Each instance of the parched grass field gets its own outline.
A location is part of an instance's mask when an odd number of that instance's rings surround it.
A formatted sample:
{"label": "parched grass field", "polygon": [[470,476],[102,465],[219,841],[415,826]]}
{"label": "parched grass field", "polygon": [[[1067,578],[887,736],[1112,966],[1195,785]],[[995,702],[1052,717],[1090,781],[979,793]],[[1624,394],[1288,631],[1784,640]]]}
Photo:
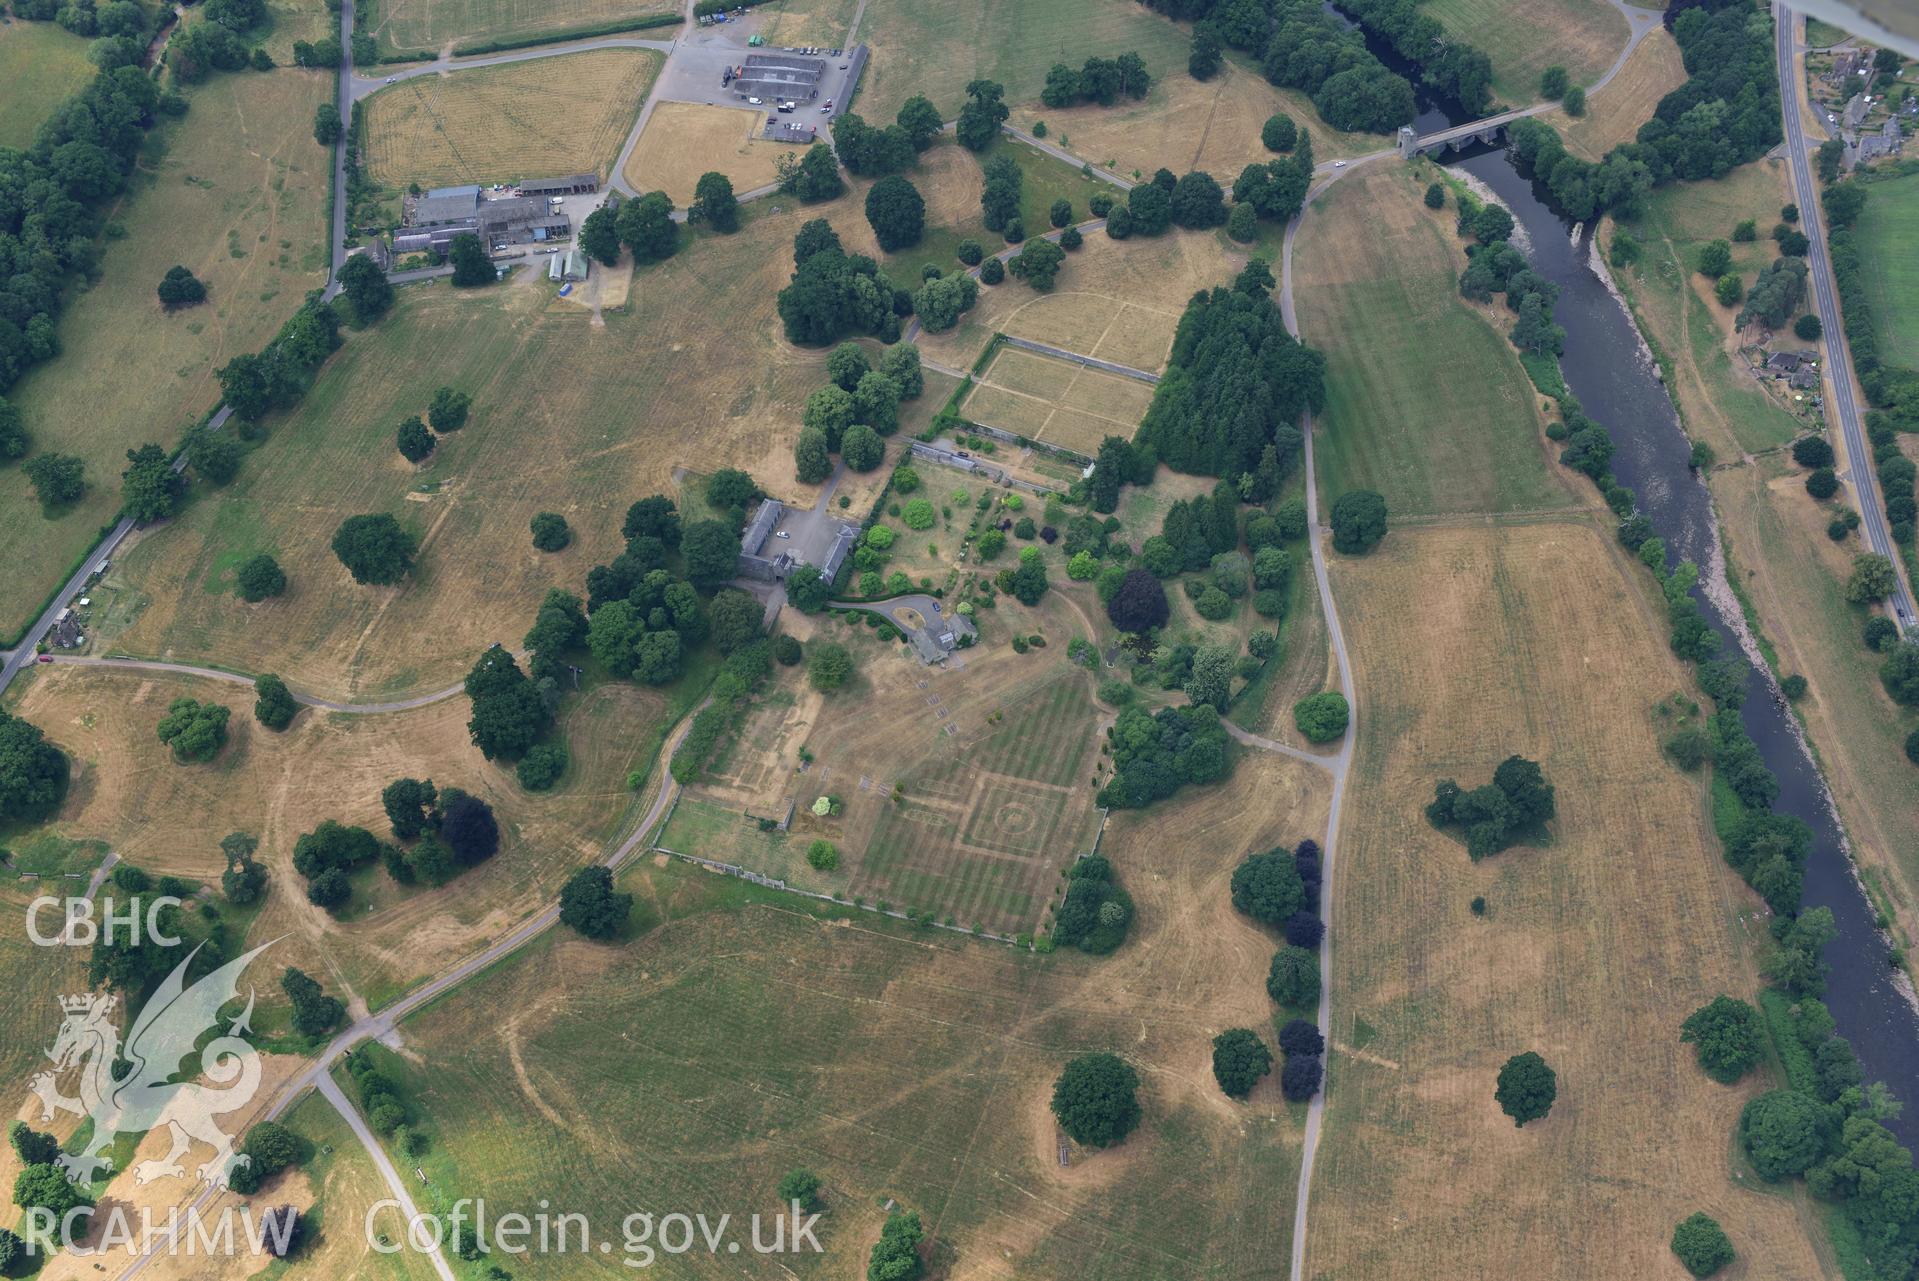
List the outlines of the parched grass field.
{"label": "parched grass field", "polygon": [[852,20],[859,7],[858,0],[778,0],[749,11],[747,19],[772,47],[787,46],[847,47]]}
{"label": "parched grass field", "polygon": [[775,162],[781,154],[801,154],[792,146],[759,138],[766,114],[762,111],[679,102],[659,102],[624,169],[624,177],[639,191],[665,190],[676,206],[684,207],[692,201],[698,180],[705,172],[718,171],[727,176],[740,195],[776,180]]}
{"label": "parched grass field", "polygon": [[1138,5],[1101,0],[987,0],[974,4],[955,4],[940,0],[892,0],[868,6],[859,35],[873,53],[855,105],[868,120],[890,120],[907,98],[923,93],[951,120],[963,104],[965,84],[982,77],[1003,84],[1008,106],[1038,100],[1047,70],[1058,61],[1077,67],[1089,56],[1139,52],[1153,78],[1184,76],[1190,45],[1190,32]]}
{"label": "parched grass field", "polygon": [[[794,485],[790,450],[805,398],[823,378],[824,352],[786,346],[773,313],[774,296],[790,274],[790,240],[803,219],[823,215],[850,226],[851,202],[758,216],[734,237],[710,237],[634,277],[636,305],[594,327],[584,310],[550,311],[547,282],[516,277],[503,288],[455,292],[442,285],[403,289],[396,309],[374,329],[352,335],[296,410],[275,422],[238,477],[116,561],[115,572],[145,600],[132,627],[112,642],[121,652],[196,657],[251,671],[277,671],[302,692],[367,701],[399,691],[423,693],[457,681],[487,644],[519,641],[549,586],[581,591],[587,570],[618,553],[620,519],[629,503],[650,493],[671,493],[677,464],[744,467],[775,493],[811,505],[815,491]],[[394,513],[424,541],[413,575],[398,588],[365,588],[352,583],[327,544],[348,515]],[[416,470],[392,446],[397,422],[422,410],[442,383],[462,387],[475,397],[471,421]],[[261,550],[276,554],[291,579],[287,596],[249,608],[231,593],[231,573],[240,560]],[[564,513],[575,530],[575,543],[551,556],[532,549],[527,524],[542,509]],[[298,503],[283,501],[285,476],[303,477]]]}
{"label": "parched grass field", "polygon": [[[391,1194],[369,1155],[332,1105],[316,1093],[310,1094],[285,1115],[283,1123],[311,1142],[315,1153],[296,1175],[313,1203],[302,1211],[302,1223],[308,1235],[298,1266],[315,1268],[320,1275],[382,1281],[429,1281],[436,1275],[428,1259],[412,1250],[385,1254],[374,1249],[363,1226],[374,1203]],[[280,1186],[275,1183],[254,1199],[256,1216],[260,1206],[285,1203],[275,1194]]]}
{"label": "parched grass field", "polygon": [[1317,197],[1294,245],[1294,287],[1303,339],[1328,357],[1328,404],[1316,437],[1323,503],[1352,488],[1383,493],[1394,516],[1429,516],[1567,507],[1581,500],[1541,463],[1545,443],[1537,396],[1505,334],[1511,323],[1502,302],[1480,310],[1458,294],[1457,278],[1466,261],[1449,212],[1427,211],[1419,199],[1430,177],[1424,169],[1389,161],[1364,166]]}
{"label": "parched grass field", "polygon": [[[366,28],[377,37],[382,52],[440,51],[462,43],[560,32],[627,19],[682,11],[673,0],[378,0],[377,13]],[[664,38],[672,37],[672,29],[661,29]],[[556,166],[551,172],[566,172],[566,166]]]}
{"label": "parched grass field", "polygon": [[1664,96],[1685,82],[1686,74],[1676,42],[1664,28],[1656,28],[1639,42],[1620,72],[1603,93],[1590,98],[1584,116],[1574,118],[1559,109],[1544,117],[1558,130],[1568,150],[1596,163],[1614,147],[1634,140],[1641,125],[1651,118],[1652,110]]}
{"label": "parched grass field", "polygon": [[87,58],[87,39],[70,34],[53,22],[15,20],[0,26],[0,146],[26,148],[53,109],[91,80],[96,71]]}
{"label": "parched grass field", "polygon": [[[627,774],[651,764],[667,725],[699,691],[691,684],[656,692],[625,684],[596,686],[563,707],[559,727],[573,761],[559,788],[539,795],[522,791],[509,768],[485,761],[467,738],[468,700],[462,695],[407,712],[361,716],[303,710],[288,730],[277,735],[254,722],[249,688],[177,675],[52,666],[17,687],[12,710],[39,725],[75,762],[70,798],[45,831],[66,840],[103,840],[125,860],[158,874],[173,873],[216,884],[224,865],[217,841],[231,830],[251,832],[273,877],[269,897],[250,930],[254,942],[285,936],[272,953],[276,965],[296,964],[378,1006],[557,897],[561,882],[617,835],[636,796],[625,787]],[[336,920],[306,902],[304,881],[290,867],[294,841],[327,817],[389,837],[379,790],[398,777],[428,778],[467,790],[492,804],[503,832],[499,854],[437,889],[404,889],[377,866],[356,872],[354,901]],[[184,696],[217,701],[233,709],[227,747],[209,764],[177,765],[154,736],[169,701]],[[277,987],[262,991],[262,1009],[280,1002]]]}
{"label": "parched grass field", "polygon": [[1033,101],[1015,109],[1010,122],[1029,131],[1036,121],[1046,122],[1049,141],[1122,175],[1138,174],[1148,177],[1161,166],[1181,175],[1194,169],[1208,171],[1227,188],[1246,165],[1274,159],[1259,137],[1266,118],[1283,111],[1311,133],[1315,160],[1346,158],[1389,146],[1385,136],[1338,132],[1323,122],[1309,99],[1297,91],[1274,86],[1256,71],[1229,59],[1220,75],[1203,83],[1186,74],[1182,66],[1157,75],[1145,100],[1124,100],[1110,107],[1089,104],[1056,111]]}
{"label": "parched grass field", "polygon": [[[150,440],[171,447],[220,397],[213,371],[235,355],[257,350],[327,277],[324,211],[330,160],[311,138],[312,112],[332,91],[326,74],[288,68],[269,75],[221,75],[191,89],[189,115],[161,127],[112,217],[127,230],[125,239],[103,241],[99,283],[73,286],[58,327],[61,355],[32,371],[7,395],[24,416],[36,448],[81,456],[88,490],[80,502],[48,521],[18,466],[0,469],[0,545],[9,549],[9,572],[0,573],[0,638],[17,634],[117,511],[126,451]],[[153,291],[167,268],[185,264],[208,286],[208,302],[170,315],[163,312]]]}
{"label": "parched grass field", "polygon": [[664,59],[652,50],[604,49],[409,80],[382,90],[366,101],[367,167],[376,180],[396,187],[504,181],[550,173],[608,171]]}
{"label": "parched grass field", "polygon": [[[565,1190],[565,1207],[610,1223],[635,1210],[771,1215],[779,1176],[802,1164],[825,1178],[824,1255],[783,1256],[778,1263],[803,1278],[848,1276],[862,1266],[889,1197],[921,1212],[946,1275],[957,1277],[1256,1277],[1287,1256],[1299,1124],[1269,1079],[1243,1104],[1228,1103],[1210,1077],[1210,1037],[1227,1026],[1264,1024],[1272,1009],[1261,985],[1273,941],[1231,912],[1226,881],[1242,851],[1295,840],[1324,826],[1325,796],[1315,770],[1270,756],[1244,765],[1232,785],[1116,821],[1105,844],[1140,907],[1132,938],[1113,958],[1041,957],[899,925],[849,909],[821,908],[679,866],[640,865],[625,876],[642,938],[611,948],[556,935],[408,1020],[401,1033],[418,1066],[407,1069],[432,1146],[424,1160],[429,1201],[482,1194],[504,1213]],[[1145,1121],[1126,1146],[1100,1153],[1074,1150],[1065,1169],[1046,1100],[1065,1059],[1094,1049],[1122,1052],[1140,1070]],[[674,1260],[675,1276],[787,1276],[768,1259],[695,1253]],[[508,1264],[517,1277],[616,1276],[613,1258],[525,1258]]]}
{"label": "parched grass field", "polygon": [[1722,459],[1780,447],[1804,429],[1800,421],[1767,396],[1739,356],[1732,322],[1736,311],[1718,304],[1707,281],[1696,270],[1698,252],[1709,240],[1728,239],[1737,222],[1752,217],[1761,228],[1759,241],[1732,245],[1734,268],[1749,285],[1776,254],[1766,232],[1777,219],[1779,208],[1792,199],[1788,177],[1781,162],[1763,161],[1743,166],[1718,181],[1675,185],[1656,193],[1632,232],[1644,247],[1636,266],[1613,273],[1650,338],[1673,365],[1674,381],[1687,408],[1687,430],[1704,437]]}
{"label": "parched grass field", "polygon": [[1886,361],[1910,367],[1919,365],[1919,174],[1908,174],[1897,179],[1870,184],[1869,197],[1855,231],[1863,259],[1874,266],[1866,275],[1867,294]]}
{"label": "parched grass field", "polygon": [[1163,370],[1180,316],[1195,291],[1228,286],[1248,260],[1222,236],[1174,230],[1163,236],[1115,241],[1097,230],[1089,234],[1081,250],[1067,255],[1054,292],[1041,294],[1010,275],[998,286],[981,286],[978,303],[948,332],[922,335],[918,341],[928,357],[955,368],[969,369],[997,332],[1009,333],[1156,372]]}
{"label": "parched grass field", "polygon": [[[1703,788],[1663,759],[1652,705],[1686,681],[1635,568],[1604,529],[1577,519],[1508,527],[1395,530],[1369,558],[1334,560],[1334,586],[1355,660],[1361,727],[1331,913],[1331,1087],[1312,1205],[1308,1275],[1376,1278],[1667,1275],[1675,1270],[1668,1245],[1675,1222],[1701,1209],[1723,1224],[1756,1276],[1821,1276],[1811,1203],[1732,1172],[1732,1132],[1744,1101],[1767,1086],[1762,1076],[1730,1089],[1707,1078],[1678,1036],[1681,1019],[1719,992],[1748,997],[1758,986],[1751,955],[1766,933],[1759,903],[1723,864],[1708,826]],[[1511,752],[1540,761],[1559,809],[1548,847],[1517,846],[1476,864],[1422,816],[1436,778],[1481,781]],[[1492,1099],[1498,1067],[1520,1050],[1538,1050],[1558,1074],[1558,1099],[1548,1118],[1517,1130]],[[1484,918],[1468,911],[1473,895],[1487,898]]]}
{"label": "parched grass field", "polygon": [[966,418],[1092,457],[1106,436],[1132,437],[1154,395],[1152,386],[1137,380],[1032,352],[1004,346],[976,383],[959,410]]}
{"label": "parched grass field", "polygon": [[[1495,98],[1516,107],[1538,100],[1540,75],[1550,64],[1566,66],[1572,85],[1591,86],[1613,62],[1631,34],[1626,19],[1605,0],[1434,0],[1424,7],[1455,38],[1483,50],[1492,60]],[[1649,114],[1651,102],[1641,106]]]}

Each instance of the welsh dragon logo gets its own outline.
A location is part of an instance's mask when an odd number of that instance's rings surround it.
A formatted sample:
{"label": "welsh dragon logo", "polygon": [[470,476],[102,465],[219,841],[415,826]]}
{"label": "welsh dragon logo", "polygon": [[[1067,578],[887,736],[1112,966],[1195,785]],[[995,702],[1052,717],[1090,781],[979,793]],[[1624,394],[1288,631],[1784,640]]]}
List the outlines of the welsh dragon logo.
{"label": "welsh dragon logo", "polygon": [[[133,1168],[137,1183],[185,1174],[180,1160],[194,1140],[211,1148],[214,1155],[196,1170],[197,1177],[225,1188],[234,1169],[248,1162],[214,1119],[247,1106],[262,1080],[259,1054],[245,1039],[255,1000],[250,988],[246,1007],[221,1034],[196,1050],[202,1076],[214,1085],[174,1079],[205,1033],[218,1028],[221,1007],[238,997],[238,976],[271,942],[247,953],[188,986],[184,977],[199,947],[182,960],[146,1003],[122,1045],[120,1032],[110,1017],[117,1000],[112,995],[89,993],[59,998],[65,1018],[53,1046],[45,1051],[54,1067],[35,1076],[29,1087],[41,1100],[43,1121],[65,1111],[91,1120],[90,1138],[80,1153],[62,1153],[56,1160],[71,1182],[86,1183],[111,1169],[111,1161],[102,1155],[121,1133],[140,1134],[163,1125],[171,1130],[171,1148],[164,1159],[143,1161]],[[63,1093],[58,1080],[78,1068],[77,1098]]]}

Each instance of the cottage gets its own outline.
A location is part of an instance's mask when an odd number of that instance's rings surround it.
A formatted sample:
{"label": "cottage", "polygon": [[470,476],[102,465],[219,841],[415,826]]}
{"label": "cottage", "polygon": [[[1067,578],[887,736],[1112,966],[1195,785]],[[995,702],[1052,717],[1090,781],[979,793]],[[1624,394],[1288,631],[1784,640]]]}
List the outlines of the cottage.
{"label": "cottage", "polygon": [[1770,354],[1764,364],[1769,373],[1789,374],[1797,370],[1802,362],[1803,353],[1790,351],[1781,351]]}
{"label": "cottage", "polygon": [[62,648],[71,649],[83,644],[85,638],[78,621],[71,608],[63,608],[57,616],[48,636],[49,642]]}
{"label": "cottage", "polygon": [[1816,364],[1809,363],[1803,365],[1789,377],[1788,383],[1791,388],[1798,390],[1816,389],[1820,383],[1820,377]]}

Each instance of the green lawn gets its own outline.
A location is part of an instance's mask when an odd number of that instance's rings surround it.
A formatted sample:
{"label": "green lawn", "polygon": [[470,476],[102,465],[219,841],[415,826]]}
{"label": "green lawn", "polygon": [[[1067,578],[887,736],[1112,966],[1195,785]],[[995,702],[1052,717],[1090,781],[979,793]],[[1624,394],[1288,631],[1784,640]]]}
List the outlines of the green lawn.
{"label": "green lawn", "polygon": [[823,1254],[786,1254],[778,1261],[708,1256],[703,1248],[672,1260],[674,1277],[850,1277],[866,1257],[888,1198],[921,1213],[933,1237],[935,1265],[994,1259],[1011,1276],[1082,1274],[1109,1279],[1250,1276],[1285,1254],[1292,1216],[1272,1211],[1290,1200],[1296,1149],[1291,1122],[1278,1106],[1248,1106],[1222,1125],[1213,1101],[1148,1082],[1145,1126],[1116,1159],[1141,1149],[1116,1181],[1056,1181],[1049,1129],[1034,1116],[1061,1061],[1077,1051],[1113,1047],[1146,1064],[1191,1054],[1201,1035],[1177,1014],[1146,1020],[1074,956],[1044,959],[773,894],[683,867],[640,866],[622,880],[638,897],[633,941],[607,948],[557,933],[406,1022],[407,1057],[388,1056],[426,1136],[424,1210],[483,1195],[491,1212],[532,1211],[541,1197],[615,1236],[613,1254],[509,1259],[508,1270],[526,1280],[624,1275],[616,1227],[632,1211],[772,1215],[781,1174],[804,1165],[824,1178]]}
{"label": "green lawn", "polygon": [[888,0],[868,6],[859,35],[874,52],[857,97],[857,108],[869,121],[888,121],[907,98],[924,93],[949,120],[959,112],[967,83],[979,77],[1003,83],[1009,105],[1037,99],[1049,67],[1059,61],[1077,67],[1089,56],[1139,52],[1152,76],[1183,75],[1190,46],[1189,32],[1129,0],[987,0],[957,5],[947,0]]}
{"label": "green lawn", "polygon": [[1440,22],[1450,35],[1484,51],[1493,63],[1495,97],[1512,106],[1539,100],[1541,74],[1550,64],[1567,67],[1572,85],[1589,86],[1608,69],[1630,36],[1627,20],[1604,0],[1429,0],[1420,9]]}
{"label": "green lawn", "polygon": [[1877,326],[1882,359],[1906,367],[1919,366],[1919,172],[1868,186],[1869,196],[1856,230],[1864,260],[1872,266],[1866,274],[1867,297]]}
{"label": "green lawn", "polygon": [[1367,488],[1385,495],[1393,516],[1505,512],[1569,506],[1577,501],[1573,491],[1552,474],[1542,442],[1532,387],[1506,335],[1460,298],[1456,281],[1466,259],[1451,229],[1451,213],[1435,218],[1418,205],[1423,182],[1402,165],[1370,167],[1338,183],[1316,203],[1294,247],[1295,292],[1303,341],[1327,354],[1329,402],[1316,436],[1323,503],[1350,489]]}
{"label": "green lawn", "polygon": [[1804,430],[1802,422],[1770,399],[1726,349],[1725,308],[1701,296],[1693,281],[1700,249],[1709,241],[1728,238],[1737,222],[1750,218],[1759,223],[1759,240],[1733,244],[1733,268],[1749,286],[1777,251],[1765,233],[1776,220],[1780,203],[1779,174],[1769,161],[1741,167],[1722,180],[1672,184],[1655,194],[1645,215],[1629,229],[1644,245],[1639,264],[1615,274],[1651,339],[1674,367],[1670,372],[1685,393],[1700,390],[1711,414],[1688,413],[1687,429],[1695,435],[1703,435],[1721,456],[1734,449],[1756,453],[1782,445]]}
{"label": "green lawn", "polygon": [[15,20],[0,27],[0,146],[25,148],[55,107],[91,80],[95,70],[86,55],[88,40],[71,34],[52,22]]}

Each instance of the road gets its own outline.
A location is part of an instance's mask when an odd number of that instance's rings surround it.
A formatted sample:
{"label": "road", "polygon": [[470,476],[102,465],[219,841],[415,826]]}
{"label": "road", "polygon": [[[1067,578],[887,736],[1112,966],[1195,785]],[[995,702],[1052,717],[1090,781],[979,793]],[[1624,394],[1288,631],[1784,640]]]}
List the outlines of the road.
{"label": "road", "polygon": [[[193,665],[153,660],[104,657],[85,657],[53,654],[53,664],[181,674],[252,687],[255,678],[239,673]],[[464,681],[443,689],[404,700],[378,703],[347,703],[323,699],[289,690],[296,702],[303,706],[344,714],[378,714],[410,710],[436,703],[463,692]]]}
{"label": "road", "polygon": [[1076,353],[1050,345],[1023,338],[1008,335],[1003,339],[1006,345],[1033,352],[1048,355],[1087,367],[1155,385],[1160,381],[1161,376],[1126,365]]}
{"label": "road", "polygon": [[[526,946],[557,924],[560,912],[556,903],[520,923],[503,938],[444,971],[380,1011],[360,1019],[334,1037],[311,1063],[279,1087],[260,1119],[278,1120],[311,1089],[318,1089],[347,1119],[399,1198],[405,1190],[376,1139],[357,1118],[357,1110],[341,1093],[327,1091],[332,1065],[357,1044],[389,1036],[407,1016]],[[690,729],[694,715],[706,705],[706,700],[686,715],[663,744],[654,765],[660,787],[648,811],[625,840],[600,860],[600,864],[616,871],[646,845],[648,835],[668,810],[679,790],[667,766],[672,754]],[[121,1281],[135,1277],[155,1259],[167,1256],[154,1249],[135,1258],[120,1274]],[[220,1193],[209,1184],[198,1192],[187,1213],[203,1213]],[[435,1269],[445,1281],[453,1281],[442,1257],[434,1251]],[[163,1245],[165,1234],[155,1234]]]}
{"label": "road", "polygon": [[446,56],[383,76],[351,76],[349,90],[351,101],[357,101],[394,84],[424,77],[445,75],[460,71],[502,65],[604,49],[644,49],[670,54],[678,41],[615,35],[561,44],[546,45],[494,54],[460,58]]}
{"label": "road", "polygon": [[[391,1198],[399,1203],[403,1224],[412,1224],[420,1215],[405,1182],[354,1106],[346,1097],[329,1072],[318,1077],[316,1084],[319,1092],[338,1111],[356,1137],[371,1155],[377,1168],[386,1182]],[[457,1281],[441,1250],[435,1249],[428,1255],[441,1281]]]}
{"label": "road", "polygon": [[1902,634],[1907,632],[1919,618],[1898,548],[1889,535],[1870,450],[1861,423],[1856,378],[1833,277],[1818,190],[1812,174],[1801,108],[1803,85],[1795,73],[1794,54],[1801,17],[1782,4],[1775,6],[1777,61],[1787,153],[1803,232],[1811,243],[1807,257],[1817,313],[1823,329],[1833,413],[1842,435],[1849,474],[1865,540],[1871,550],[1892,560],[1897,576],[1893,617]]}

